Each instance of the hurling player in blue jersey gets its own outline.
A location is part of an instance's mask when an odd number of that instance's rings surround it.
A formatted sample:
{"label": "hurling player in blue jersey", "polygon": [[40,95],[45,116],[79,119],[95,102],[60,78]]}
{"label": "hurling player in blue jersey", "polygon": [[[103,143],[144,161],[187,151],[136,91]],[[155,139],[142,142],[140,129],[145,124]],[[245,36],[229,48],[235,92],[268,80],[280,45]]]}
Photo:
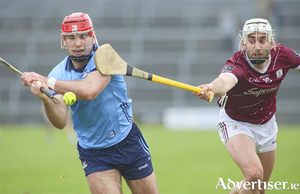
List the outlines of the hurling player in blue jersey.
{"label": "hurling player in blue jersey", "polygon": [[[123,76],[119,75],[107,76],[102,75],[97,71],[94,61],[94,52],[99,47],[90,17],[86,14],[78,12],[65,17],[62,24],[61,35],[61,48],[67,51],[69,55],[50,72],[48,78],[32,72],[26,72],[22,74],[23,85],[31,87],[31,91],[42,100],[46,115],[50,121],[56,128],[62,129],[68,124],[68,107],[63,101],[63,94],[70,91],[76,94],[77,100],[75,104],[71,105],[73,124],[79,140],[77,147],[84,171],[92,194],[99,194],[103,193],[118,194],[122,193],[121,181],[123,176],[132,192],[132,193],[155,194],[159,193],[157,184],[152,165],[151,158],[148,146],[139,129],[132,119],[132,113],[131,100],[127,98],[127,91],[125,82]],[[40,87],[49,88],[51,93],[61,101],[61,105],[56,105],[40,91]]]}

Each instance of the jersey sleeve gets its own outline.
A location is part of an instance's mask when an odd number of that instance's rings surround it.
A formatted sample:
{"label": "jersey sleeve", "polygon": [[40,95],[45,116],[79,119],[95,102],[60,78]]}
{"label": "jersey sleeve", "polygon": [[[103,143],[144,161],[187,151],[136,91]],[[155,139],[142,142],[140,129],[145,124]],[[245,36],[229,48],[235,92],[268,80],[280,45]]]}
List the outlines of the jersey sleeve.
{"label": "jersey sleeve", "polygon": [[285,53],[289,60],[291,64],[291,69],[300,69],[300,54],[290,48],[286,47],[284,47],[285,49]]}
{"label": "jersey sleeve", "polygon": [[243,78],[244,76],[244,72],[245,72],[244,68],[241,64],[237,63],[234,56],[227,60],[227,61],[224,67],[221,69],[219,77],[223,75],[229,74],[229,75],[233,76],[236,80],[238,83],[238,80]]}

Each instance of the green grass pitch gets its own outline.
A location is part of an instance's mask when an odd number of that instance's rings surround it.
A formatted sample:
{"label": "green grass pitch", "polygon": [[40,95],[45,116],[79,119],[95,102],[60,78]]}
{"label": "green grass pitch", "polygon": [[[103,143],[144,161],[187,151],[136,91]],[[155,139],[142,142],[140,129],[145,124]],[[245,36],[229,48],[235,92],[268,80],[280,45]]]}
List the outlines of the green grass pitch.
{"label": "green grass pitch", "polygon": [[[1,126],[0,163],[0,194],[7,194],[86,194],[90,193],[81,165],[75,145],[69,144],[64,132],[59,130],[55,131],[55,144],[51,146],[47,146],[44,141],[45,135],[45,126],[12,126]],[[214,130],[210,131],[178,131],[174,132],[168,131],[161,126],[151,126],[139,125],[149,145],[152,156],[152,160],[160,191],[163,194],[197,194],[201,193],[218,194],[229,193],[229,190],[225,190],[220,187],[216,190],[216,188],[219,178],[224,178],[225,184],[229,178],[235,182],[242,180],[242,174],[229,156],[226,150],[219,139],[218,132]],[[299,164],[300,154],[300,142],[299,144],[300,132],[300,126],[279,126],[277,154],[276,162],[271,181],[275,182],[280,181],[286,181],[300,184],[300,169]],[[266,191],[271,194],[288,194],[299,193],[300,190],[274,190]],[[130,192],[124,181],[123,186],[124,194],[129,194]]]}

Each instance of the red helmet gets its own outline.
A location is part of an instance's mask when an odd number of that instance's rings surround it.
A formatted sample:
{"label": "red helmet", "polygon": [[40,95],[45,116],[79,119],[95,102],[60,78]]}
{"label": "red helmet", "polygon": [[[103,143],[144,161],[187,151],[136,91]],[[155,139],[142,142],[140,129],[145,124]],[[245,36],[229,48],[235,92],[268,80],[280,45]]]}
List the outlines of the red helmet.
{"label": "red helmet", "polygon": [[62,33],[69,33],[89,31],[89,32],[92,37],[93,31],[93,26],[92,21],[88,14],[86,14],[79,12],[75,12],[77,13],[73,13],[70,15],[65,17],[62,23]]}
{"label": "red helmet", "polygon": [[86,47],[84,48],[86,52],[85,54],[79,56],[77,55],[72,55],[69,51],[74,51],[81,50],[75,47],[73,48],[68,48],[66,44],[65,45],[66,37],[66,36],[70,35],[74,35],[75,36],[78,34],[89,34],[87,35],[91,37],[87,37],[83,36],[86,38],[90,38],[95,39],[95,43],[94,44],[98,45],[98,43],[95,32],[94,33],[92,21],[88,14],[83,13],[79,12],[75,12],[77,13],[73,13],[70,15],[65,17],[62,23],[61,36],[61,49],[64,50],[68,50],[70,55],[69,56],[71,59],[79,62],[84,61],[90,58],[92,50],[90,50],[90,48],[94,49],[94,45],[85,45]]}

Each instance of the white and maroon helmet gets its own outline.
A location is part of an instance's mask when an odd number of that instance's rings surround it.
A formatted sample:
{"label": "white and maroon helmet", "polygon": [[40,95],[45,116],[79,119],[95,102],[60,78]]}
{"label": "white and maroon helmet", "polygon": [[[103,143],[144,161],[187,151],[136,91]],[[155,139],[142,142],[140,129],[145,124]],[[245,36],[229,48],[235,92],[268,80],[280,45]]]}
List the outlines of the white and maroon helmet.
{"label": "white and maroon helmet", "polygon": [[[274,38],[273,38],[275,34],[275,30],[272,29],[271,25],[268,20],[260,18],[252,18],[254,19],[247,20],[244,25],[242,30],[239,35],[242,41],[246,44],[248,40],[248,35],[253,33],[257,34],[258,33],[264,33],[267,35],[267,39],[270,43],[273,41],[275,42]],[[254,64],[261,64],[266,60],[269,58],[262,58],[260,59],[250,59],[250,61]],[[265,48],[265,50],[271,50],[271,48]],[[239,49],[242,51],[243,51],[241,48]]]}

